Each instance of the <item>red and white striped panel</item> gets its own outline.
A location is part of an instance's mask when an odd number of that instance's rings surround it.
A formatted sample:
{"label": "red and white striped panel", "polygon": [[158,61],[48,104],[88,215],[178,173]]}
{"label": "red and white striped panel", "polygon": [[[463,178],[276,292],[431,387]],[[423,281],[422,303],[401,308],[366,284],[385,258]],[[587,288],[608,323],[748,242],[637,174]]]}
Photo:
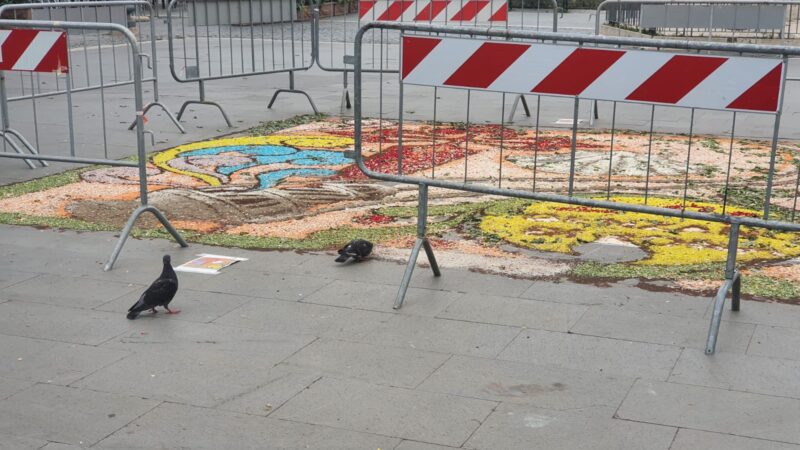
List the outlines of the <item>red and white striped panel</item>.
{"label": "red and white striped panel", "polygon": [[710,109],[777,112],[784,68],[781,60],[763,58],[689,55],[652,51],[586,48],[551,44],[512,43],[471,39],[403,36],[401,77],[405,83],[433,86],[457,87],[516,93],[534,93],[616,101],[630,101]]}
{"label": "red and white striped panel", "polygon": [[360,0],[359,5],[359,16],[361,22],[383,21],[410,22],[432,22],[443,23],[452,22],[485,23],[507,23],[508,11],[507,0]]}
{"label": "red and white striped panel", "polygon": [[0,70],[13,71],[47,72],[68,73],[68,55],[66,33],[59,31],[42,31],[30,29],[13,29],[9,30],[0,30]]}

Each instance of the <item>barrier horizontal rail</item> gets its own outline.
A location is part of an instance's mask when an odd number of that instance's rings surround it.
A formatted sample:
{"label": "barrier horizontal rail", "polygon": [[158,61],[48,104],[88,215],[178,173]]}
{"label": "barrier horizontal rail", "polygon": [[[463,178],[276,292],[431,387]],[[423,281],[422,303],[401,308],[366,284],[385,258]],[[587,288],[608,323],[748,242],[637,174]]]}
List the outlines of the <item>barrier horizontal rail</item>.
{"label": "barrier horizontal rail", "polygon": [[[0,158],[21,159],[28,161],[55,161],[79,164],[97,164],[118,167],[136,167],[138,171],[139,199],[140,205],[134,210],[121,233],[109,259],[105,265],[104,270],[112,269],[138,217],[146,212],[153,214],[178,243],[184,247],[188,245],[177,230],[173,227],[161,211],[148,203],[147,174],[147,159],[144,137],[144,103],[142,89],[142,75],[139,45],[133,33],[126,27],[112,23],[93,23],[81,22],[0,20],[0,29],[11,30],[10,35],[18,30],[37,31],[67,33],[73,30],[115,33],[121,36],[131,54],[133,82],[126,85],[132,86],[136,121],[135,131],[136,161],[111,159],[104,147],[104,157],[88,157],[77,155],[74,143],[74,135],[73,104],[68,102],[66,112],[60,116],[54,114],[48,118],[52,121],[61,118],[66,120],[71,144],[68,155],[46,155],[31,149],[31,154],[24,154],[6,135],[10,134],[27,143],[22,133],[7,126],[8,114],[8,101],[4,95],[0,95],[0,112],[3,116],[4,130],[2,136],[5,142],[13,146],[17,154],[0,152]],[[67,73],[72,69],[63,57],[66,52],[64,40],[54,47],[54,61],[42,70]],[[23,41],[10,42],[7,38],[0,48],[0,59],[18,54],[30,47]],[[5,81],[5,71],[0,71],[0,85]],[[50,53],[49,49],[41,59],[47,60]],[[0,94],[4,94],[4,85],[0,87]],[[96,133],[100,130],[95,126],[91,129]],[[37,128],[35,117],[32,125]],[[47,124],[52,128],[54,124],[51,122]],[[26,51],[21,58],[25,59]],[[101,130],[105,135],[105,127]]]}
{"label": "barrier horizontal rail", "polygon": [[[98,35],[87,35],[86,30],[80,30],[79,34],[68,34],[67,38],[71,53],[70,58],[76,66],[82,65],[84,70],[70,76],[64,83],[56,77],[43,80],[37,75],[35,82],[32,76],[27,80],[20,74],[18,94],[9,97],[10,101],[29,99],[33,101],[38,98],[56,95],[71,95],[75,93],[100,90],[102,94],[105,89],[123,86],[133,83],[131,55],[127,49],[124,55],[117,56],[116,47],[121,46],[128,48],[124,43],[117,43],[112,39]],[[127,7],[134,8],[133,14],[138,17],[141,12],[148,17],[147,38],[139,40],[141,58],[147,58],[147,67],[152,72],[142,75],[143,82],[153,84],[153,100],[145,105],[145,114],[155,107],[159,107],[182,134],[185,130],[165,104],[159,100],[158,56],[157,52],[154,9],[150,2],[143,0],[120,0],[98,1],[92,0],[76,2],[45,2],[8,4],[0,6],[0,13],[9,13],[16,18],[17,13],[30,12],[35,18],[43,18],[48,21],[73,19],[79,21],[101,22],[105,20],[115,19],[127,25],[128,17]],[[100,58],[100,66],[93,70],[91,66],[95,58],[90,53],[109,53],[104,64]],[[141,45],[149,41],[150,53],[141,52]],[[133,129],[135,121],[133,117],[129,130]],[[138,30],[141,37],[143,30]]]}
{"label": "barrier horizontal rail", "polygon": [[190,104],[208,105],[219,109],[229,127],[233,125],[224,109],[217,103],[206,99],[205,82],[252,76],[285,73],[289,74],[289,89],[279,89],[273,95],[268,105],[270,109],[280,93],[300,94],[306,97],[315,113],[319,112],[311,97],[304,91],[295,88],[295,72],[308,70],[314,63],[312,52],[313,45],[312,24],[298,20],[296,8],[292,8],[293,2],[286,0],[172,0],[167,9],[167,26],[170,70],[174,79],[181,83],[198,83],[199,99],[184,102],[178,113],[179,121]]}
{"label": "barrier horizontal rail", "polygon": [[[793,187],[791,221],[770,219],[771,192],[776,176],[776,161],[787,57],[800,55],[800,48],[773,45],[735,44],[595,36],[512,30],[463,28],[432,25],[375,22],[363,26],[357,35],[355,50],[355,157],[358,167],[367,176],[378,180],[416,185],[419,190],[417,237],[395,303],[395,308],[401,308],[420,249],[425,250],[435,275],[440,275],[432,247],[426,236],[428,188],[437,188],[566,204],[592,208],[718,223],[729,225],[725,280],[715,298],[706,351],[714,353],[725,297],[731,291],[733,310],[739,309],[741,276],[736,267],[739,232],[741,226],[795,232],[800,231],[800,224],[794,222],[800,178],[800,168],[792,165],[779,174],[780,182]],[[648,206],[648,183],[652,183],[651,168],[659,154],[653,154],[653,118],[652,114],[643,204],[617,202],[610,199],[615,126],[612,119],[607,191],[604,200],[594,195],[578,196],[574,187],[576,180],[577,105],[580,98],[607,98],[613,102],[614,108],[641,103],[652,108],[680,108],[690,111],[687,153],[680,178],[673,183],[683,194],[676,207]],[[481,90],[496,91],[504,107],[506,93],[529,93],[538,97],[560,96],[575,99],[569,155],[565,154],[563,179],[568,185],[567,193],[536,191],[536,152],[533,156],[533,189],[521,189],[519,184],[503,187],[503,161],[504,111],[494,123],[499,123],[499,178],[468,178],[470,122],[470,94]],[[448,152],[463,157],[464,181],[435,175],[436,154],[431,155],[431,176],[404,174],[404,91],[408,82],[427,85],[433,89],[433,133],[437,126],[437,104],[441,91],[459,89],[467,92],[466,125],[462,147]],[[363,146],[363,123],[366,117],[363,100],[362,37],[375,29],[393,30],[402,34],[401,62],[396,149],[380,150],[385,139],[379,139],[379,151],[388,151],[378,160],[389,163],[389,172],[366,162]],[[724,194],[722,213],[688,208],[695,108],[709,108],[732,109],[731,142],[723,190]],[[773,129],[764,196],[763,218],[725,212],[731,177],[731,162],[737,114],[773,118]],[[683,92],[668,103],[653,94],[659,90],[646,90],[648,95],[632,96],[673,61],[690,63],[681,70],[691,76],[692,69],[702,68],[708,60],[694,59],[698,52],[710,53],[702,58],[717,58],[714,68],[705,67],[708,76],[730,64],[741,72],[749,70],[753,78],[744,85],[703,84],[701,79],[686,83],[674,74],[668,76]],[[651,58],[661,63],[634,81],[618,76],[594,86],[615,63],[626,58]],[[754,92],[767,93],[770,101],[757,107],[738,108],[740,99],[755,100]],[[582,54],[575,60],[582,72],[556,76],[560,68],[577,52]],[[617,52],[611,64],[592,52]],[[536,55],[537,67],[530,67],[524,55]],[[688,94],[696,100],[681,107],[681,99]],[[396,168],[386,159],[397,155]],[[414,149],[428,148],[417,139]],[[693,53],[665,53],[665,50],[688,51]],[[536,140],[540,133],[537,107]],[[432,150],[436,151],[435,133]],[[641,48],[661,50],[647,52]],[[414,96],[424,95],[417,89]]]}

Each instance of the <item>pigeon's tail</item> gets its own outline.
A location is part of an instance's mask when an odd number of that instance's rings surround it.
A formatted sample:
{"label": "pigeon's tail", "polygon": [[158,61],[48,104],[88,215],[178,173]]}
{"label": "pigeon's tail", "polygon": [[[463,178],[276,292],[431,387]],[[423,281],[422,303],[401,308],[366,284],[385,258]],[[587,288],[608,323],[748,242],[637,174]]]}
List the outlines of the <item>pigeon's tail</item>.
{"label": "pigeon's tail", "polygon": [[335,259],[335,263],[336,262],[342,263],[347,261],[350,256],[351,255],[345,254],[347,253],[342,253]]}
{"label": "pigeon's tail", "polygon": [[133,320],[137,318],[140,312],[138,311],[132,311],[128,313],[126,317],[130,320]]}

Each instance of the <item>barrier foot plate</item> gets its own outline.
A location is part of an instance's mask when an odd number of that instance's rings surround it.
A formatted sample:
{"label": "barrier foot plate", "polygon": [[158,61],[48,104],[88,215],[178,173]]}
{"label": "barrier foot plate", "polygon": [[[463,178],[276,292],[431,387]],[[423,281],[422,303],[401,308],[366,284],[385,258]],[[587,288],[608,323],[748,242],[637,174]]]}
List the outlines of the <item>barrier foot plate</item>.
{"label": "barrier foot plate", "polygon": [[141,205],[132,213],[123,230],[116,244],[108,261],[104,267],[104,271],[110,271],[115,263],[126,241],[130,234],[135,223],[139,216],[146,212],[152,213],[161,223],[164,227],[172,236],[181,247],[187,247],[188,243],[183,238],[180,234],[171,224],[160,210],[153,206],[147,205]]}
{"label": "barrier foot plate", "polygon": [[319,111],[316,106],[309,94],[304,91],[300,90],[290,89],[280,89],[276,90],[268,104],[268,109],[271,109],[279,94],[283,93],[300,94],[305,96],[308,100],[315,114],[319,114]]}
{"label": "barrier foot plate", "polygon": [[427,238],[422,237],[416,239],[411,255],[407,264],[393,308],[398,310],[402,307],[406,293],[410,283],[411,279],[419,254],[420,249],[424,248],[435,277],[441,276],[441,274],[431,245]]}

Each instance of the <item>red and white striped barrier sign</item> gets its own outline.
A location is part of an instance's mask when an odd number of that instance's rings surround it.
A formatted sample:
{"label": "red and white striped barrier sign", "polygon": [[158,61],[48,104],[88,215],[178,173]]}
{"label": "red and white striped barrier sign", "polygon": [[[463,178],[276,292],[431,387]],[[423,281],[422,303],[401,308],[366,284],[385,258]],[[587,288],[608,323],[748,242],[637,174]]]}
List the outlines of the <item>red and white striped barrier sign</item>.
{"label": "red and white striped barrier sign", "polygon": [[483,23],[508,22],[507,0],[360,0],[359,5],[359,17],[361,22],[381,21],[404,22],[435,22],[439,23],[456,22]]}
{"label": "red and white striped barrier sign", "polygon": [[42,31],[30,29],[13,29],[9,30],[0,30],[0,70],[11,71],[49,72],[68,73],[68,54],[66,34],[60,31]]}
{"label": "red and white striped barrier sign", "polygon": [[641,102],[708,109],[777,112],[784,68],[781,60],[763,58],[689,55],[650,51],[586,48],[562,45],[517,43],[471,39],[403,36],[401,77],[405,83],[432,86],[456,87],[525,94],[530,93],[579,97],[600,100]]}

